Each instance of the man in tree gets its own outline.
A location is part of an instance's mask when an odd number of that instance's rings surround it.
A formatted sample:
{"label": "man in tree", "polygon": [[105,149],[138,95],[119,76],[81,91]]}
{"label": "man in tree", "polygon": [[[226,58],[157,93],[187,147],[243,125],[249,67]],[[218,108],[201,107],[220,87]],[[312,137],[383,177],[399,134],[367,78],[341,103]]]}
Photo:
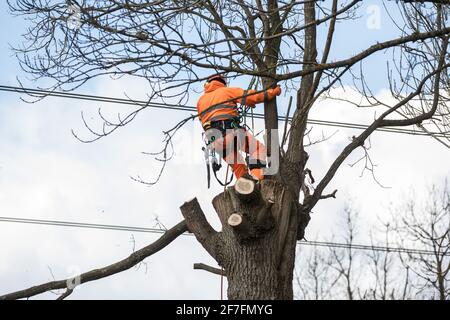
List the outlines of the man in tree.
{"label": "man in tree", "polygon": [[[180,103],[190,97],[190,88],[199,79],[198,75],[213,70],[217,73],[253,77],[260,80],[266,89],[274,83],[283,83],[295,103],[286,112],[283,139],[278,141],[279,119],[277,99],[264,101],[264,128],[268,137],[267,144],[268,156],[279,158],[278,174],[257,184],[240,178],[235,185],[213,198],[212,203],[223,228],[218,232],[210,225],[196,197],[180,206],[184,220],[169,230],[156,242],[118,263],[81,274],[80,284],[106,277],[128,269],[160,250],[188,229],[223,269],[219,273],[227,276],[227,298],[232,299],[293,299],[293,279],[297,241],[303,238],[313,210],[323,200],[336,197],[337,189],[328,191],[337,172],[358,149],[363,152],[365,169],[374,170],[365,145],[376,130],[393,131],[394,127],[416,126],[444,145],[449,147],[450,114],[448,100],[450,63],[448,53],[450,32],[448,0],[385,2],[386,14],[392,21],[392,28],[383,20],[385,35],[355,29],[346,48],[335,43],[352,27],[365,25],[366,3],[360,0],[308,1],[122,1],[69,1],[75,5],[69,7],[67,1],[8,0],[12,13],[25,16],[30,25],[24,36],[26,41],[16,50],[22,67],[37,80],[51,81],[51,90],[73,90],[94,79],[106,76],[131,76],[146,80],[152,90],[148,98],[150,103],[155,99],[177,98]],[[310,156],[315,160],[319,155],[312,149],[307,152],[310,114],[321,99],[348,100],[341,93],[349,84],[357,95],[347,101],[351,105],[362,107],[373,120],[368,126],[358,126],[359,131],[343,147],[341,139],[333,145],[332,152],[339,152],[328,163],[315,169],[320,177],[316,182],[307,166]],[[227,88],[221,81],[210,79],[206,93],[199,103],[200,120],[205,123],[223,110],[222,124],[238,115],[235,104],[243,102],[243,90]],[[101,130],[95,130],[82,118],[92,138],[82,142],[95,141],[111,134],[133,121],[139,113],[149,110],[149,104],[138,104],[134,110],[110,121],[100,114]],[[2,296],[0,300],[26,298],[51,290],[67,289],[65,297],[73,291],[63,279]],[[165,147],[157,155],[163,171],[172,155],[167,149],[175,133],[187,122],[183,121],[165,134]],[[389,88],[391,94],[373,95],[382,88],[372,86],[382,74],[378,58],[384,60],[386,80],[384,88]],[[265,100],[263,94],[258,98],[248,94],[245,103],[249,105]],[[268,98],[279,93],[280,88],[267,91]],[[235,167],[235,175],[245,172],[247,167]],[[213,107],[210,116],[202,114],[204,108]],[[76,19],[76,28],[67,22]],[[220,92],[225,97],[215,98]],[[433,134],[431,128],[440,128]]]}
{"label": "man in tree", "polygon": [[[281,88],[278,86],[272,89],[268,89],[261,92],[234,87],[227,87],[226,81],[222,75],[215,74],[209,77],[205,85],[205,92],[200,98],[197,104],[197,109],[201,123],[206,133],[208,147],[218,152],[231,167],[233,172],[238,179],[248,173],[249,168],[252,177],[258,180],[262,180],[264,176],[263,170],[266,166],[265,158],[266,152],[266,147],[260,142],[248,131],[240,125],[240,120],[237,105],[239,103],[244,106],[255,107],[255,104],[270,100],[281,94]],[[248,169],[239,151],[242,151],[248,154]]]}

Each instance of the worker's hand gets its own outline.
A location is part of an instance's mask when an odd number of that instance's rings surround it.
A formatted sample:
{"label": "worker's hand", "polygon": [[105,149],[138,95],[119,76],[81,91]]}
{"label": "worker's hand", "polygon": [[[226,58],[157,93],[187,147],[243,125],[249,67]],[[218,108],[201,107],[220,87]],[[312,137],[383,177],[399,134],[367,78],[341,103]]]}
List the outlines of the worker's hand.
{"label": "worker's hand", "polygon": [[272,89],[273,96],[274,95],[278,96],[280,95],[282,91],[281,92],[281,87],[277,85],[274,89]]}

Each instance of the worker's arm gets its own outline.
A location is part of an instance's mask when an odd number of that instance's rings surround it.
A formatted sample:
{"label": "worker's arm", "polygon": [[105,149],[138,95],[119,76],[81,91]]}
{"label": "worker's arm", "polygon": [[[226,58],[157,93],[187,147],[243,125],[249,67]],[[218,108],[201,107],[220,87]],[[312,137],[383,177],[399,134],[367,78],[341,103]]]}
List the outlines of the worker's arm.
{"label": "worker's arm", "polygon": [[266,100],[270,100],[277,96],[281,94],[281,89],[279,85],[273,89],[268,89],[264,91],[257,93],[255,93],[259,91],[253,90],[244,90],[241,88],[228,88],[232,90],[232,94],[238,98],[234,101],[237,103],[246,104],[244,105],[252,106],[256,104],[264,102]]}

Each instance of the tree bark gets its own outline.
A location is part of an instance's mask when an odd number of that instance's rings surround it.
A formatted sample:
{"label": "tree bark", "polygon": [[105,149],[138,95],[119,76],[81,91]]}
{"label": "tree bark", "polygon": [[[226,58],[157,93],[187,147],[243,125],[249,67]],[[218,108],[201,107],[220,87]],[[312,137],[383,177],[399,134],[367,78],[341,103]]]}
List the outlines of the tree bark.
{"label": "tree bark", "polygon": [[[215,234],[206,225],[198,229],[199,221],[198,216],[191,228],[191,219],[186,211],[189,206],[189,213],[198,212],[196,200],[192,205],[187,204],[183,205],[182,210],[189,228],[210,253],[212,252],[217,261],[226,271],[228,282],[228,298],[232,300],[241,299],[251,300],[258,299],[268,300],[293,298],[293,289],[292,285],[296,243],[299,224],[299,207],[296,199],[288,189],[281,183],[275,180],[264,180],[255,185],[255,190],[258,194],[250,201],[246,198],[240,198],[233,186],[213,199],[213,204],[222,224],[222,231]],[[246,224],[245,228],[241,229],[229,224],[229,220],[231,215],[239,215]],[[215,237],[212,242],[210,237]]]}

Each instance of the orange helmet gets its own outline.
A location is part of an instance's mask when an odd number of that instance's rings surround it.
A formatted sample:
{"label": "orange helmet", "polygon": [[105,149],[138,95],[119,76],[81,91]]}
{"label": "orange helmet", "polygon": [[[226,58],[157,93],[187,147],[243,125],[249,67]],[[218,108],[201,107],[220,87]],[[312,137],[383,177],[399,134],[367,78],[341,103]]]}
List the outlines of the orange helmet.
{"label": "orange helmet", "polygon": [[215,80],[220,82],[224,84],[225,85],[227,84],[225,78],[220,74],[216,74],[212,75],[207,78],[207,82],[210,82]]}

